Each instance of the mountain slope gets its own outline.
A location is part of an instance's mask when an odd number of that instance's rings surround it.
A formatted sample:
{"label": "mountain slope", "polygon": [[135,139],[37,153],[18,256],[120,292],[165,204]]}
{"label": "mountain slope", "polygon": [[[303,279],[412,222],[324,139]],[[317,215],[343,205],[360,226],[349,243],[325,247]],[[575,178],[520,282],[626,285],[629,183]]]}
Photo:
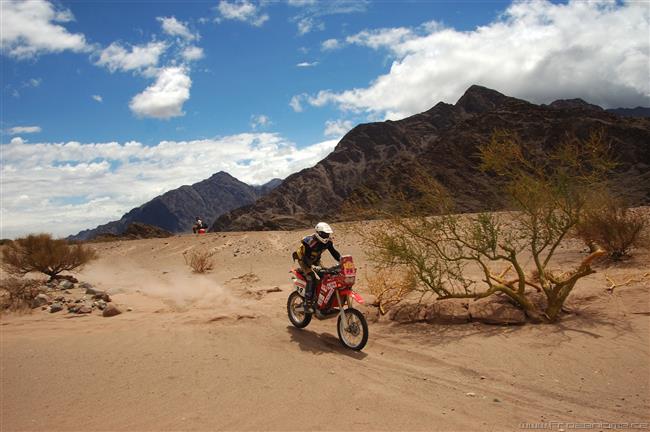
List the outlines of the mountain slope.
{"label": "mountain slope", "polygon": [[265,185],[259,186],[251,186],[244,183],[224,172],[218,172],[209,178],[189,186],[185,185],[167,192],[128,212],[119,220],[110,222],[92,229],[82,231],[68,238],[76,240],[87,240],[102,234],[111,234],[118,235],[123,233],[131,223],[136,222],[152,225],[173,233],[182,232],[190,230],[197,216],[209,221],[230,210],[252,203],[257,199],[272,190],[280,180],[275,179]]}
{"label": "mountain slope", "polygon": [[429,174],[452,192],[461,211],[472,211],[503,207],[504,203],[499,201],[490,191],[491,178],[478,169],[477,146],[490,139],[494,129],[509,129],[519,134],[526,145],[544,147],[553,145],[569,133],[585,138],[592,131],[602,129],[611,141],[613,151],[620,161],[621,183],[633,183],[646,191],[641,201],[650,203],[650,119],[620,117],[580,100],[557,101],[549,105],[537,105],[479,86],[471,86],[455,105],[439,103],[428,111],[397,121],[361,124],[344,136],[333,152],[315,166],[291,175],[275,190],[255,203],[220,216],[211,227],[213,231],[292,229],[312,225],[320,219],[335,220],[350,219],[342,211],[347,203],[363,204],[365,193],[370,190],[373,196],[384,196],[392,191],[408,191],[410,180],[421,172]]}

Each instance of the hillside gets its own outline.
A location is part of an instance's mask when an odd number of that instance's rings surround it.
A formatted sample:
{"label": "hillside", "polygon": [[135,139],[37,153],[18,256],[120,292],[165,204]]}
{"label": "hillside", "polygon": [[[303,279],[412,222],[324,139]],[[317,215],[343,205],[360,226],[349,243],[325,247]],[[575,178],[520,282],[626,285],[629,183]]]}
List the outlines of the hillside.
{"label": "hillside", "polygon": [[[219,216],[210,228],[214,231],[235,231],[293,229],[311,225],[321,219],[333,221],[354,219],[354,215],[343,212],[347,204],[367,205],[394,192],[409,192],[412,179],[422,172],[430,175],[452,192],[460,212],[502,208],[506,205],[491,193],[492,179],[478,169],[477,145],[487,142],[495,129],[506,129],[516,132],[530,148],[552,146],[568,134],[585,137],[593,131],[602,129],[612,145],[612,151],[620,163],[615,182],[619,188],[629,190],[632,185],[640,192],[633,203],[649,203],[650,197],[650,119],[621,117],[578,99],[557,101],[549,105],[537,105],[479,86],[471,86],[455,105],[439,103],[429,110],[398,121],[388,121],[358,125],[345,135],[332,153],[313,167],[291,175],[271,193],[252,204]],[[369,192],[375,200],[368,199]]]}
{"label": "hillside", "polygon": [[242,182],[225,172],[218,172],[207,179],[192,185],[188,185],[169,191],[126,213],[121,219],[104,224],[92,229],[82,231],[68,239],[77,240],[88,240],[104,234],[121,235],[131,223],[138,222],[154,226],[173,233],[185,232],[190,231],[197,216],[209,221],[228,211],[254,202],[260,197],[271,191],[281,180],[274,179],[262,186],[251,186]]}

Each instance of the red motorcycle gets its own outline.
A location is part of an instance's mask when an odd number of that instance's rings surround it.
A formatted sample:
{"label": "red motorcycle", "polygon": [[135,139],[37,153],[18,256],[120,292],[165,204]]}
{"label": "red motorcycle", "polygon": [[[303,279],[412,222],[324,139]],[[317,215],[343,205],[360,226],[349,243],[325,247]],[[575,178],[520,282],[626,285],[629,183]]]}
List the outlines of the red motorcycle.
{"label": "red motorcycle", "polygon": [[313,316],[322,320],[338,316],[337,328],[339,339],[344,346],[357,351],[363,349],[368,339],[368,326],[364,315],[358,310],[352,307],[353,300],[363,305],[364,301],[361,296],[352,289],[356,279],[356,268],[351,256],[342,256],[339,265],[326,269],[314,269],[318,279],[314,291],[315,304],[313,313],[306,313],[304,307],[304,298],[307,281],[300,269],[294,269],[290,271],[294,289],[288,297],[287,306],[289,320],[296,328],[304,328],[310,323]]}

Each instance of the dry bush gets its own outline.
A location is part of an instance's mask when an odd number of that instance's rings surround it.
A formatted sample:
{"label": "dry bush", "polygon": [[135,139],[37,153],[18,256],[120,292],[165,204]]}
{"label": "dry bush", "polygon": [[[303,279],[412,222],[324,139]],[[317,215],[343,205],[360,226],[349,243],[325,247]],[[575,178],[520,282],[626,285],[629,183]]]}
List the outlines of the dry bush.
{"label": "dry bush", "polygon": [[[520,307],[533,320],[545,319],[552,322],[557,319],[564,303],[580,279],[593,273],[592,263],[606,253],[598,248],[577,265],[554,269],[551,260],[564,240],[593,206],[592,202],[606,190],[606,180],[614,165],[603,135],[598,132],[583,140],[570,136],[550,149],[538,149],[524,146],[519,137],[506,131],[495,131],[489,143],[479,146],[482,170],[497,177],[501,199],[508,199],[514,212],[506,213],[485,213],[462,215],[455,213],[451,194],[439,192],[434,181],[420,181],[421,186],[433,185],[424,189],[416,207],[405,201],[399,214],[387,215],[385,220],[363,233],[369,258],[383,269],[406,270],[413,278],[415,286],[412,291],[430,291],[440,300],[454,298],[478,299],[497,294],[505,295]],[[543,310],[527,296],[531,289],[544,294],[546,300]],[[481,270],[481,277],[470,276],[467,266]],[[421,211],[427,207],[440,216],[430,217]],[[401,293],[398,286],[392,292]]]}
{"label": "dry bush", "polygon": [[48,234],[31,234],[24,238],[20,238],[6,244],[2,251],[3,257],[3,265],[9,273],[20,275],[35,271],[43,273],[50,276],[50,280],[54,280],[61,271],[70,271],[81,267],[92,260],[98,258],[95,251],[80,244],[72,245],[62,239],[55,240]]}
{"label": "dry bush", "polygon": [[647,247],[647,236],[645,231],[648,227],[648,219],[639,211],[635,211],[624,207],[612,201],[606,205],[588,212],[576,228],[577,236],[583,240],[589,246],[590,250],[600,247],[604,249],[612,260],[617,261],[629,255],[632,248]]}
{"label": "dry bush", "polygon": [[417,292],[427,294],[418,288],[416,276],[411,272],[394,269],[381,269],[376,271],[370,276],[366,276],[368,286],[371,294],[375,296],[379,310],[382,315],[386,313],[390,308],[398,304],[412,293]]}
{"label": "dry bush", "polygon": [[44,292],[41,281],[31,279],[11,277],[7,277],[2,279],[0,286],[0,312],[9,311],[17,311],[30,309],[33,301],[39,293]]}
{"label": "dry bush", "polygon": [[184,254],[184,258],[186,263],[191,267],[194,272],[199,273],[204,273],[214,268],[214,262],[213,258],[214,252],[206,250],[200,249],[195,249]]}

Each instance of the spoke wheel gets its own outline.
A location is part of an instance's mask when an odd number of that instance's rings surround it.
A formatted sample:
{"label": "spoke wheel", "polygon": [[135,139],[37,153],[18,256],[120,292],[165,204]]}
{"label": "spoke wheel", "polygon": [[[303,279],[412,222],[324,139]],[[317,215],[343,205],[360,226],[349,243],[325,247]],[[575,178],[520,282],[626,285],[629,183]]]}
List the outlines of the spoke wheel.
{"label": "spoke wheel", "polygon": [[303,298],[294,290],[288,297],[287,305],[287,309],[288,317],[290,321],[295,327],[299,328],[303,328],[307,326],[310,322],[312,318],[312,314],[307,314],[302,310],[303,304]]}
{"label": "spoke wheel", "polygon": [[358,351],[364,348],[368,339],[368,329],[367,322],[363,314],[358,310],[350,308],[345,310],[343,315],[339,315],[337,325],[338,336],[342,344],[346,347]]}

